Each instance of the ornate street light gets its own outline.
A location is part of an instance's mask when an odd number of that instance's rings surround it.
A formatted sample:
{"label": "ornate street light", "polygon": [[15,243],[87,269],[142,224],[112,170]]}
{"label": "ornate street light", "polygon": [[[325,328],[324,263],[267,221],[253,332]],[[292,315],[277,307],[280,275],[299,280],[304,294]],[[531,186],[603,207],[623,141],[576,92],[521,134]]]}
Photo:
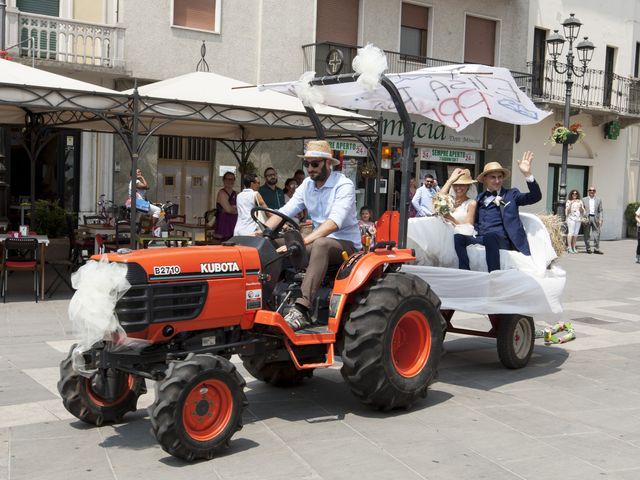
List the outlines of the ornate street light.
{"label": "ornate street light", "polygon": [[[578,60],[583,66],[574,65],[573,43],[577,40],[582,23],[572,13],[562,24],[564,32],[564,37],[555,30],[546,40],[548,53],[553,61],[553,68],[559,75],[566,74],[565,86],[566,86],[563,127],[569,128],[573,76],[582,77],[586,73],[587,65],[592,59],[595,46],[585,37],[576,47]],[[564,142],[562,146],[560,185],[556,210],[557,214],[564,219],[565,215],[567,165],[568,161],[568,143]],[[556,62],[562,53],[566,40],[570,44],[566,56],[566,64],[563,68]]]}

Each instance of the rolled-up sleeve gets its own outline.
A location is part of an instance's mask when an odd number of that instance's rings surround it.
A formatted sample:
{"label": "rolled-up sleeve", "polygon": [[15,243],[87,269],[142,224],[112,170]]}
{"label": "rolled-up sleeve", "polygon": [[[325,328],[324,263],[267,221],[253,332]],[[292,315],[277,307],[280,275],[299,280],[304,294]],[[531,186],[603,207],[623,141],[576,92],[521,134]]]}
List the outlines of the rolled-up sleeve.
{"label": "rolled-up sleeve", "polygon": [[355,209],[355,188],[352,182],[348,181],[341,184],[336,188],[335,197],[329,214],[327,218],[333,221],[337,225],[338,229],[342,228],[347,219],[352,217]]}

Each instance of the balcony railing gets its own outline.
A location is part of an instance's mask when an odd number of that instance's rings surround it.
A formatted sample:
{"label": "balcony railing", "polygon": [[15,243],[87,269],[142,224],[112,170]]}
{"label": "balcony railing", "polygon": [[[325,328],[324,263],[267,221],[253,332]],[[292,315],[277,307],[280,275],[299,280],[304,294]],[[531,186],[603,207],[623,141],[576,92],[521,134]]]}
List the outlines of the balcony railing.
{"label": "balcony railing", "polygon": [[[17,54],[23,57],[34,56],[38,59],[44,59],[62,62],[112,68],[124,66],[124,29],[119,27],[97,24],[42,15],[18,12],[7,12],[7,25],[10,39],[6,42],[10,45],[16,45]],[[28,43],[33,43],[33,49],[29,48]],[[16,49],[11,52],[16,56]]]}
{"label": "balcony railing", "polygon": [[[352,62],[356,55],[359,47],[327,42],[303,45],[304,71],[314,70],[317,75],[329,75],[347,73],[353,73]],[[434,67],[457,64],[461,62],[404,54],[392,51],[383,50],[387,58],[388,68],[387,73],[403,73],[429,67]],[[530,95],[531,83],[531,74],[511,71],[512,76],[521,90]]]}
{"label": "balcony railing", "polygon": [[[572,98],[572,106],[584,109],[635,116],[640,115],[640,79],[625,77],[595,69],[587,69],[583,77],[573,77]],[[558,74],[553,67],[553,61],[548,61],[542,64],[529,63],[532,82],[531,94],[535,102],[540,101],[565,104],[566,74]],[[566,64],[558,63],[560,70],[566,68]]]}

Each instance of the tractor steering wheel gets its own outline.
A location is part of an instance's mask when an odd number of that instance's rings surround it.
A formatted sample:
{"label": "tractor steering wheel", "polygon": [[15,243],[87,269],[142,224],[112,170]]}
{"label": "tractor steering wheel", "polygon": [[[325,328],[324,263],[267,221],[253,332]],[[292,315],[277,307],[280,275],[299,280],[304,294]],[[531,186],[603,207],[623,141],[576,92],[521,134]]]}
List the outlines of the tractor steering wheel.
{"label": "tractor steering wheel", "polygon": [[[279,211],[274,209],[257,206],[251,209],[251,218],[262,228],[264,235],[272,239],[277,238],[285,225],[289,226],[291,228],[299,231],[299,225],[290,217]],[[271,229],[263,222],[258,218],[257,213],[260,212],[264,212],[278,217],[281,219],[275,228]]]}

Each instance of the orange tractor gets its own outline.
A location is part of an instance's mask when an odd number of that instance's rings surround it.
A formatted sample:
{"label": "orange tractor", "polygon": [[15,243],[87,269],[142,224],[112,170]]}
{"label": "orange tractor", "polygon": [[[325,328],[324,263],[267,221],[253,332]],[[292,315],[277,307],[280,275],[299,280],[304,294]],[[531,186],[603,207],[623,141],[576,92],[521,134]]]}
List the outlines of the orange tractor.
{"label": "orange tractor", "polygon": [[[397,215],[386,215],[379,224],[378,235],[388,240],[377,244],[367,253],[354,253],[337,271],[329,271],[314,307],[315,325],[294,333],[283,318],[299,294],[308,256],[295,222],[276,210],[267,211],[282,218],[273,235],[283,237],[288,249],[283,255],[276,252],[274,237],[236,237],[220,246],[142,250],[106,256],[110,262],[125,263],[131,287],[116,305],[117,319],[129,338],[144,341],[101,341],[82,354],[84,367],[75,370],[71,352],[61,364],[58,388],[67,410],[83,421],[97,425],[120,420],[126,412],[135,410],[138,397],[146,391],[145,379],[156,380],[155,401],[148,409],[153,431],[164,451],[184,459],[211,458],[242,426],[242,412],[247,402],[243,390],[245,382],[230,359],[233,354],[239,355],[246,369],[259,380],[278,386],[292,386],[313,375],[313,369],[331,367],[337,354],[342,358],[341,375],[359,400],[380,409],[407,408],[427,393],[427,387],[434,379],[441,354],[446,323],[439,310],[440,301],[421,278],[397,271],[405,263],[415,259],[411,250],[397,248],[391,237],[397,226]],[[281,234],[285,224],[291,228]]]}

